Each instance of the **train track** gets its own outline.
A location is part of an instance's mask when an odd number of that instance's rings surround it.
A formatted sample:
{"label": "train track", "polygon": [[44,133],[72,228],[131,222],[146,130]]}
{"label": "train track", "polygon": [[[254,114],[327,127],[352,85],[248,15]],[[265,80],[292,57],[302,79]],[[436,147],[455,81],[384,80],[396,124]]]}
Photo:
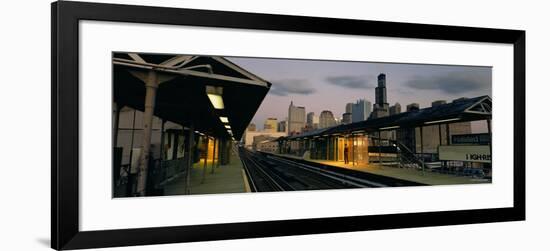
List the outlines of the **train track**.
{"label": "train track", "polygon": [[261,153],[265,155],[270,158],[275,158],[285,160],[289,163],[311,169],[321,171],[324,173],[332,174],[333,176],[340,177],[347,180],[362,183],[367,187],[389,187],[412,186],[423,186],[427,184],[424,184],[415,182],[381,175],[365,172],[334,166],[318,163],[300,159],[294,159],[287,157],[278,156],[273,154],[265,153]]}
{"label": "train track", "polygon": [[239,151],[240,157],[250,185],[252,192],[258,192],[281,191],[291,191],[296,190],[295,188],[283,179],[276,173],[262,165],[253,157],[251,152],[241,148]]}
{"label": "train track", "polygon": [[[240,147],[239,153],[252,190],[253,192],[276,191],[311,190],[334,189],[357,188],[381,187],[401,185],[402,181],[384,177],[373,176],[352,170],[342,170],[316,165],[313,163],[304,163],[297,160],[293,160],[273,155],[251,151]],[[408,185],[418,185],[416,184],[405,184]]]}

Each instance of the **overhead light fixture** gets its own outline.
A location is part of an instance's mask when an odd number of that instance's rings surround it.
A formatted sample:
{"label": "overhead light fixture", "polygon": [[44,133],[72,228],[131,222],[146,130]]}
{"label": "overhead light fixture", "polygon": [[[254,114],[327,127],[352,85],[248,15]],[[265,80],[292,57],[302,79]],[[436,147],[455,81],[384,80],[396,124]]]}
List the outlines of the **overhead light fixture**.
{"label": "overhead light fixture", "polygon": [[423,124],[434,124],[448,122],[460,120],[460,118],[452,118],[454,119],[449,119],[441,120],[426,122]]}
{"label": "overhead light fixture", "polygon": [[225,128],[230,129],[231,129],[230,125],[225,125]]}
{"label": "overhead light fixture", "polygon": [[221,122],[224,123],[229,123],[228,118],[226,117],[220,117]]}
{"label": "overhead light fixture", "polygon": [[215,109],[224,109],[224,105],[223,100],[221,95],[213,94],[207,94],[207,95]]}
{"label": "overhead light fixture", "polygon": [[215,109],[224,109],[224,104],[222,96],[223,91],[223,87],[206,86],[206,91],[207,95]]}

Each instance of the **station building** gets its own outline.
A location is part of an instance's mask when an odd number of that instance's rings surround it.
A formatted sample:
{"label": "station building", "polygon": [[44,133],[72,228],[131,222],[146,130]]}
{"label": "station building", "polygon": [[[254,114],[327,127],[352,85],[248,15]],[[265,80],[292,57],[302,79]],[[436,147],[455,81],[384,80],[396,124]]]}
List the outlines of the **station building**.
{"label": "station building", "polygon": [[230,160],[229,156],[233,143],[241,139],[247,127],[270,88],[271,84],[222,57],[135,53],[113,53],[113,115],[113,189],[115,197],[158,195],[162,195],[163,184],[175,177],[186,177],[184,193],[189,191],[188,186],[191,168],[198,163],[204,163],[204,171],[207,166],[216,167],[229,164]]}
{"label": "station building", "polygon": [[[420,109],[410,109],[409,111],[347,124],[306,132],[302,134],[278,138],[279,154],[289,154],[298,156],[305,159],[320,160],[344,161],[346,151],[350,165],[365,165],[371,163],[403,167],[429,168],[434,166],[446,169],[470,167],[485,168],[486,172],[490,172],[490,156],[491,120],[492,102],[490,96],[482,96],[473,98],[461,98],[449,103],[438,103],[431,107]],[[481,144],[471,141],[466,144],[459,144],[458,139],[471,137],[469,126],[472,121],[480,121],[487,124],[488,133],[484,134],[485,144]],[[477,159],[469,159],[465,156],[478,156]]]}

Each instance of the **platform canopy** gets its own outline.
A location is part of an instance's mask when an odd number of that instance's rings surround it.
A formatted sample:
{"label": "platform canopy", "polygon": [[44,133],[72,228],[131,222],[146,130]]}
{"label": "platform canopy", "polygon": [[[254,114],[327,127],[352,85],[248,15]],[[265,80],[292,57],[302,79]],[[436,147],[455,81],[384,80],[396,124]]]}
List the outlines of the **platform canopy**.
{"label": "platform canopy", "polygon": [[484,120],[489,120],[492,116],[492,99],[488,96],[480,96],[473,98],[464,98],[458,99],[450,103],[443,104],[414,111],[405,112],[389,116],[342,125],[337,126],[295,136],[287,137],[287,139],[295,139],[344,133],[363,132],[374,132],[388,130],[395,130],[401,128],[410,128],[433,125]]}
{"label": "platform canopy", "polygon": [[270,88],[271,84],[237,65],[222,57],[212,56],[195,56],[160,54],[126,53],[113,53],[113,98],[117,105],[130,107],[139,110],[144,110],[146,88],[144,84],[150,70],[155,71],[159,84],[156,94],[154,109],[154,115],[164,120],[173,122],[206,134],[214,137],[240,139]]}

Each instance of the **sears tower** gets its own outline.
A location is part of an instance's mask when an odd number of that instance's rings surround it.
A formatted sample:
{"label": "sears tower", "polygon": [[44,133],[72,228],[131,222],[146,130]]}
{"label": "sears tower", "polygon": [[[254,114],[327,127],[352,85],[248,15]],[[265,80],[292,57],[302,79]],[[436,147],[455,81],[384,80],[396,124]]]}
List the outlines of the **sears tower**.
{"label": "sears tower", "polygon": [[389,115],[389,104],[387,103],[386,86],[386,74],[382,73],[378,75],[378,85],[375,89],[375,103],[373,106],[373,110],[371,116],[373,118],[377,118],[384,117]]}

